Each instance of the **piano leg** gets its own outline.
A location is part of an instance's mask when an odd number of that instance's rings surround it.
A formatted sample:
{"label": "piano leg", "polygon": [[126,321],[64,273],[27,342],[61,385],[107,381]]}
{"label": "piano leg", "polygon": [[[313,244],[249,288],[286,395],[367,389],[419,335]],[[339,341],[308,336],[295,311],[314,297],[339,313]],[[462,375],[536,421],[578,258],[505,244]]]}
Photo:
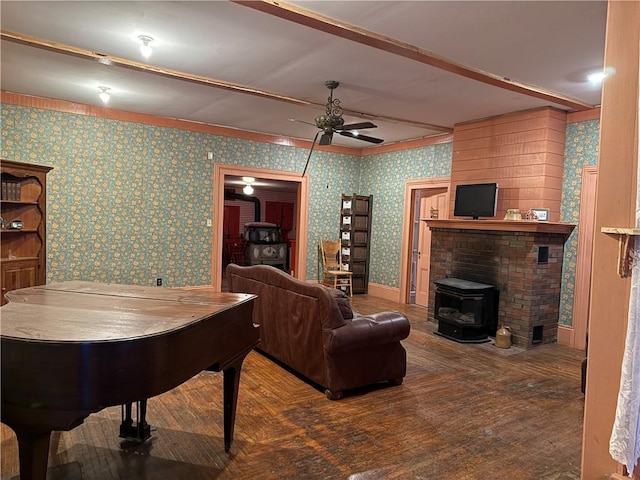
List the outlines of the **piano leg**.
{"label": "piano leg", "polygon": [[245,351],[241,356],[236,358],[230,365],[223,369],[223,404],[224,426],[224,440],[225,452],[229,452],[233,439],[237,403],[240,379],[241,368],[244,360],[249,351]]}
{"label": "piano leg", "polygon": [[51,431],[42,431],[18,428],[14,430],[17,436],[19,452],[20,476],[21,479],[46,480]]}

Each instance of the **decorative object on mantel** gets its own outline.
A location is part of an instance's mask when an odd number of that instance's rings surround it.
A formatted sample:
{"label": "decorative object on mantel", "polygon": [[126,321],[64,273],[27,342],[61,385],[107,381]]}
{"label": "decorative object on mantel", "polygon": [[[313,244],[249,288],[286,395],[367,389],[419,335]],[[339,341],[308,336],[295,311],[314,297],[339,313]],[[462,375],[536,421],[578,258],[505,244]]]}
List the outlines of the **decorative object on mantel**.
{"label": "decorative object on mantel", "polygon": [[549,209],[545,208],[533,208],[529,210],[530,219],[532,220],[541,221],[548,221],[549,219]]}
{"label": "decorative object on mantel", "polygon": [[607,234],[614,235],[618,235],[619,250],[618,255],[618,274],[622,279],[630,276],[633,264],[633,261],[635,253],[635,237],[640,236],[640,229],[636,228],[608,227],[601,227],[601,232]]}
{"label": "decorative object on mantel", "polygon": [[509,221],[521,221],[522,217],[521,213],[519,209],[507,209],[506,214],[504,218],[504,220]]}

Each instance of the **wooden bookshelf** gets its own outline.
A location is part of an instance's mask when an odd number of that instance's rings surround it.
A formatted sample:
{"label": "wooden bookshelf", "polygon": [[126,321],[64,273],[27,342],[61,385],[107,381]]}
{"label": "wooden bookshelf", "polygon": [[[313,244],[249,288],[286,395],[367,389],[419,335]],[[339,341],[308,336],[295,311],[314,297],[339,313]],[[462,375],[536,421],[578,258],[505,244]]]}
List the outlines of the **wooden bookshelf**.
{"label": "wooden bookshelf", "polygon": [[0,287],[1,293],[0,304],[6,304],[4,294],[9,291],[46,283],[46,175],[53,167],[0,160],[0,171],[1,185],[0,198],[2,222],[0,226]]}

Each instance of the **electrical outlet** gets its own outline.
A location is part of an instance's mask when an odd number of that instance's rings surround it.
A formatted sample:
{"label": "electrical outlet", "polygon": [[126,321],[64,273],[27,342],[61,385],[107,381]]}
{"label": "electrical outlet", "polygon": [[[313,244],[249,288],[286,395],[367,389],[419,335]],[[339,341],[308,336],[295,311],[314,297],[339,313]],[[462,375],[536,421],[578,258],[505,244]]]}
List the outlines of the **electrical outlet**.
{"label": "electrical outlet", "polygon": [[162,286],[162,278],[157,278],[156,281],[156,285],[158,286]]}
{"label": "electrical outlet", "polygon": [[213,152],[207,152],[207,156],[208,160],[213,160],[214,156],[213,157]]}

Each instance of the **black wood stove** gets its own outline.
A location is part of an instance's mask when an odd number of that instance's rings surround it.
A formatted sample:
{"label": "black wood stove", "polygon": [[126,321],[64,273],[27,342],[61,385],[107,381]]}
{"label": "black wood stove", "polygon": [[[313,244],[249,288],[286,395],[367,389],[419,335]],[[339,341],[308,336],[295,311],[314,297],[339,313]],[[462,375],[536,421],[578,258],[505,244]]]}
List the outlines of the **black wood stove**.
{"label": "black wood stove", "polygon": [[445,278],[434,282],[436,286],[434,315],[438,322],[438,330],[434,333],[461,343],[481,343],[489,341],[489,335],[495,336],[497,328],[498,304],[498,291],[494,286],[456,278]]}
{"label": "black wood stove", "polygon": [[288,255],[288,247],[287,243],[281,241],[281,228],[275,224],[264,222],[251,222],[244,225],[244,234],[246,242],[245,253],[245,265],[251,265],[266,264],[285,270]]}

